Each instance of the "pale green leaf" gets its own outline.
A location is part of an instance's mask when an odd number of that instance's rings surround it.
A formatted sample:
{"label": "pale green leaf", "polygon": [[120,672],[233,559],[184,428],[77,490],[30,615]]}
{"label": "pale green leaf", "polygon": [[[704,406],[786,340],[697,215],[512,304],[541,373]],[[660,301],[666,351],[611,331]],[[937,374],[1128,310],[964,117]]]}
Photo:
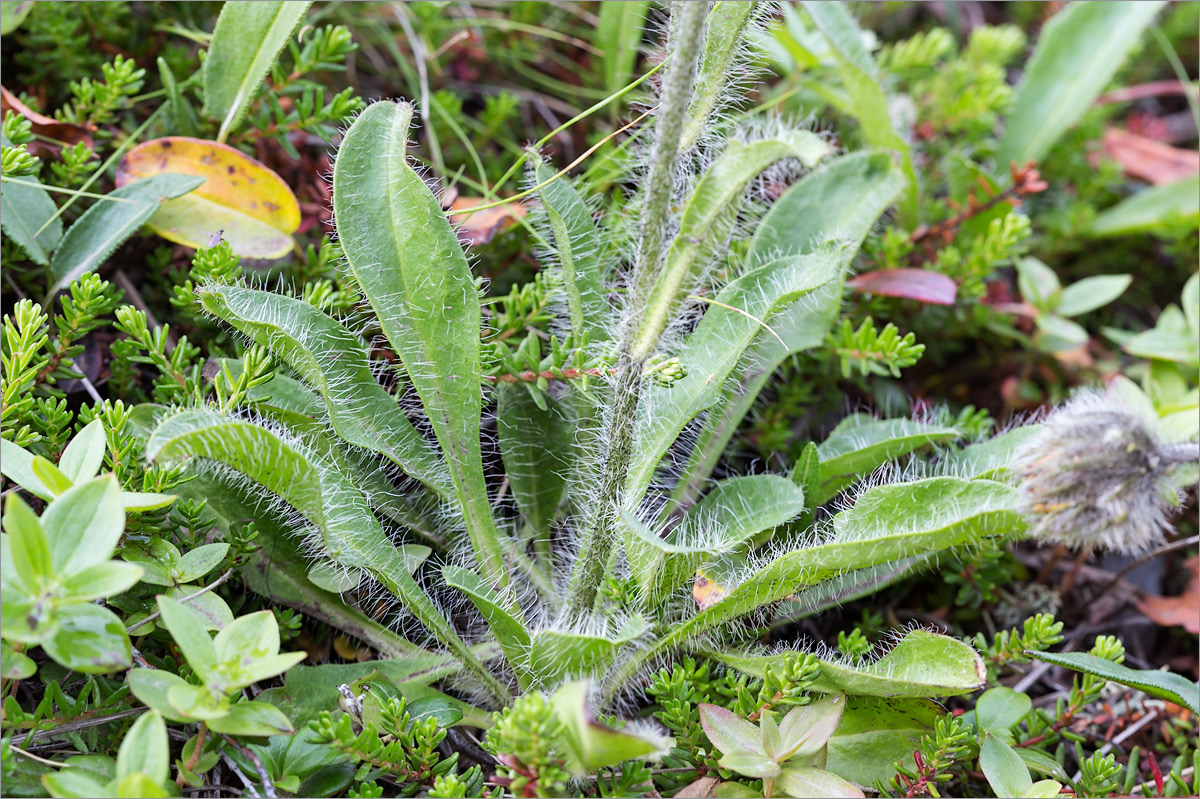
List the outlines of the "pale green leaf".
{"label": "pale green leaf", "polygon": [[124,531],[125,515],[120,499],[120,487],[112,474],[88,480],[69,489],[48,505],[41,518],[50,543],[55,571],[64,574],[74,574],[86,568],[109,560]]}
{"label": "pale green leaf", "polygon": [[653,476],[654,469],[687,423],[720,400],[725,381],[739,363],[743,352],[761,331],[763,324],[773,326],[773,314],[797,300],[840,278],[849,253],[838,250],[826,250],[816,254],[785,256],[775,259],[730,282],[715,298],[721,305],[710,306],[696,329],[688,338],[678,357],[687,374],[667,387],[648,385],[644,387],[638,411],[637,437],[626,490],[626,507],[633,507],[642,498]]}
{"label": "pale green leaf", "polygon": [[[46,266],[50,264],[50,253],[59,243],[63,234],[62,217],[55,217],[58,208],[48,193],[38,185],[27,185],[5,182],[0,185],[0,227],[37,265]],[[37,184],[37,178],[27,175],[22,181]]]}
{"label": "pale green leaf", "polygon": [[41,644],[46,653],[63,667],[88,674],[105,674],[129,668],[131,662],[131,645],[123,624],[117,616],[107,609],[94,604],[82,603],[59,608],[57,612],[57,624],[50,636],[42,640]]}
{"label": "pale green leaf", "polygon": [[203,68],[205,107],[207,115],[222,120],[217,141],[224,141],[238,126],[256,95],[264,79],[293,32],[301,22],[310,3],[293,0],[282,2],[275,0],[232,0],[223,4]]}
{"label": "pale green leaf", "polygon": [[[584,200],[566,179],[551,180],[554,174],[545,164],[539,163],[534,171],[539,186],[538,197],[549,224],[553,245],[553,258],[561,274],[571,328],[577,337],[586,332],[591,343],[609,339],[611,310],[607,297],[603,240],[592,216],[591,210]],[[639,5],[633,2],[603,4],[602,10],[615,6]]]}
{"label": "pale green leaf", "polygon": [[132,202],[97,201],[72,225],[53,254],[50,264],[50,276],[53,281],[47,295],[52,297],[82,275],[96,270],[120,244],[136,232],[157,210],[163,201],[186,194],[203,183],[205,178],[173,173],[164,173],[125,186],[112,192],[107,196]]}
{"label": "pale green leaf", "polygon": [[1072,2],[1052,17],[1043,29],[1016,91],[1013,108],[1004,121],[1004,133],[994,160],[1004,170],[1012,162],[1022,165],[1029,161],[1041,161],[1060,136],[1079,120],[1110,81],[1145,29],[1165,3],[1156,1],[1136,2],[1122,0],[1117,2]]}
{"label": "pale green leaf", "polygon": [[209,728],[220,735],[261,737],[291,734],[294,730],[291,723],[280,710],[264,702],[254,701],[234,704],[226,714],[208,721]]}
{"label": "pale green leaf", "polygon": [[1067,286],[1063,289],[1059,305],[1055,310],[1060,315],[1070,317],[1082,314],[1102,307],[1112,302],[1122,295],[1132,282],[1133,276],[1126,274],[1120,275],[1100,275],[1085,278]]}
{"label": "pale green leaf", "polygon": [[822,487],[817,496],[809,499],[816,505],[823,504],[855,478],[868,474],[881,465],[924,446],[953,440],[962,433],[953,427],[904,419],[877,420],[867,414],[855,413],[843,419],[818,448],[821,461]]}
{"label": "pale green leaf", "polygon": [[212,641],[204,627],[184,605],[169,597],[159,595],[158,605],[162,620],[192,668],[206,683],[218,683],[223,679],[220,670],[220,661]]}
{"label": "pale green leaf", "polygon": [[521,690],[527,690],[530,684],[529,665],[532,637],[529,627],[519,606],[515,602],[498,597],[475,573],[460,567],[446,565],[441,569],[446,584],[463,592],[484,618],[500,646],[516,676]]}
{"label": "pale green leaf", "polygon": [[171,761],[166,728],[162,715],[153,709],[137,719],[125,735],[120,746],[117,759],[117,779],[121,780],[136,773],[142,773],[155,782],[164,782],[170,777],[169,770]]}
{"label": "pale green leaf", "polygon": [[[740,43],[756,8],[756,2],[732,2],[728,0],[719,0],[713,6],[707,21],[704,48],[698,67],[693,97],[686,113],[679,148],[680,152],[688,151],[711,126],[710,117],[731,77],[737,74],[737,61],[741,51]],[[621,3],[607,3],[602,6],[625,5]]]}
{"label": "pale green leaf", "polygon": [[1028,769],[1012,747],[993,735],[987,733],[980,748],[979,765],[996,796],[1017,797],[1024,797],[1033,784]]}
{"label": "pale green leaf", "polygon": [[33,471],[33,454],[7,439],[0,439],[0,473],[39,498],[49,501],[55,498],[55,493],[51,491]]}
{"label": "pale green leaf", "polygon": [[106,447],[103,424],[100,419],[95,419],[78,432],[63,451],[57,466],[73,484],[88,480],[96,475],[103,463]]}
{"label": "pale green leaf", "polygon": [[326,453],[320,458],[289,443],[267,428],[244,421],[230,420],[202,407],[165,418],[149,438],[146,455],[151,461],[191,456],[209,459],[229,466],[285,500],[320,531],[326,555],[341,565],[369,570],[444,644],[463,660],[499,697],[508,693],[471,653],[439,608],[429,599],[409,573],[406,559],[393,545],[372,512],[363,494],[343,476],[344,464],[337,463],[335,451]]}
{"label": "pale green leaf", "polygon": [[722,153],[699,180],[682,212],[679,230],[666,255],[661,274],[648,296],[631,354],[637,358],[646,358],[653,352],[661,335],[684,301],[685,291],[726,242],[736,222],[746,188],[755,177],[773,164],[786,159],[794,159],[811,168],[832,150],[829,144],[808,131],[791,131],[778,138],[759,140],[747,143],[732,139]]}
{"label": "pale green leaf", "polygon": [[674,743],[673,739],[665,739],[608,728],[592,719],[588,710],[589,683],[580,681],[562,685],[551,698],[550,703],[563,726],[563,740],[570,755],[569,767],[575,774],[593,774],[600,768],[612,767],[629,760],[644,760],[665,753]]}
{"label": "pale green leaf", "polygon": [[1181,223],[1187,223],[1195,227],[1200,216],[1200,176],[1194,176],[1170,183],[1150,187],[1142,190],[1100,213],[1086,230],[1090,235],[1098,237],[1117,236],[1151,232]]}
{"label": "pale green leaf", "polygon": [[137,565],[114,560],[95,564],[79,571],[64,581],[60,589],[60,596],[65,600],[81,601],[86,602],[114,595],[126,591],[138,582],[143,573],[143,569]]}

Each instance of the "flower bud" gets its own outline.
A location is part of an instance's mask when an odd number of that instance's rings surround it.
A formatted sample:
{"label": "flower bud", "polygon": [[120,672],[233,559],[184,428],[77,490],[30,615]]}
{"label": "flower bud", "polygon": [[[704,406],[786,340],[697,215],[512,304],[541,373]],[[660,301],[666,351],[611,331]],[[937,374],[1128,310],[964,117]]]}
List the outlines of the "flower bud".
{"label": "flower bud", "polygon": [[1179,505],[1178,491],[1170,477],[1175,467],[1198,460],[1196,443],[1164,444],[1158,435],[1158,419],[1129,406],[1118,393],[1092,390],[1078,394],[1054,411],[1042,425],[1040,433],[1019,449],[1012,468],[1024,480],[1021,489],[1021,510],[1030,518],[1035,538],[1080,549],[1088,547],[1132,553],[1143,551],[1158,543],[1169,526],[1170,509]]}

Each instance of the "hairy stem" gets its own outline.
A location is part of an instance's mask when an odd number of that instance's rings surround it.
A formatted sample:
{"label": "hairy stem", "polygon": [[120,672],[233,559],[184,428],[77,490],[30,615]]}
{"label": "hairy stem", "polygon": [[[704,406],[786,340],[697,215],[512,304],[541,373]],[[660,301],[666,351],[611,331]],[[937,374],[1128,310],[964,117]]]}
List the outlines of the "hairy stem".
{"label": "hairy stem", "polygon": [[613,553],[617,535],[618,516],[633,451],[635,425],[639,403],[642,377],[647,355],[634,355],[634,345],[648,296],[659,278],[670,219],[670,208],[675,182],[675,167],[685,115],[694,89],[697,56],[700,52],[708,3],[676,3],[667,49],[672,62],[664,80],[660,110],[647,178],[637,259],[627,298],[611,411],[605,423],[607,450],[603,459],[598,510],[585,532],[572,576],[567,609],[576,616],[591,610]]}

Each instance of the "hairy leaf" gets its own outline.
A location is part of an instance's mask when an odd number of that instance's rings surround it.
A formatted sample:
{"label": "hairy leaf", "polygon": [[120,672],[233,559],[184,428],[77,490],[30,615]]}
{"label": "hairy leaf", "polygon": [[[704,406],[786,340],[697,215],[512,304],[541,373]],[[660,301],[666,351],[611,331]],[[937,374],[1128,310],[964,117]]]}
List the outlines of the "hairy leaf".
{"label": "hairy leaf", "polygon": [[498,530],[493,519],[484,481],[479,434],[482,406],[480,340],[481,313],[478,295],[463,250],[437,202],[418,174],[407,164],[405,145],[413,109],[408,104],[381,102],[368,106],[346,133],[334,168],[334,206],[340,241],[350,269],[367,298],[393,348],[406,368],[444,452],[474,551],[487,580],[507,584],[507,570]]}
{"label": "hairy leaf", "polygon": [[163,419],[147,443],[147,458],[152,461],[193,456],[215,461],[241,473],[290,505],[320,532],[324,553],[341,565],[368,570],[407,606],[422,624],[472,669],[498,698],[508,693],[471,653],[443,614],[427,597],[409,573],[405,562],[371,512],[365,498],[342,474],[336,462],[324,462],[266,428],[249,422],[229,420],[207,409],[193,409]]}
{"label": "hairy leaf", "polygon": [[741,206],[741,198],[751,180],[774,163],[791,158],[810,168],[831,151],[831,147],[813,133],[795,130],[777,139],[760,140],[748,143],[732,140],[720,156],[706,171],[696,186],[682,213],[679,230],[667,253],[662,271],[647,300],[633,348],[634,358],[647,358],[654,350],[660,336],[674,317],[684,298],[685,289],[689,289],[709,260],[725,245],[734,225]]}
{"label": "hairy leaf", "polygon": [[737,365],[745,349],[760,332],[763,324],[770,326],[775,313],[800,298],[839,278],[849,253],[838,250],[827,250],[819,253],[778,258],[730,282],[716,297],[718,303],[710,307],[678,357],[687,375],[668,387],[645,386],[639,409],[635,450],[626,491],[626,507],[634,507],[640,500],[649,484],[656,466],[686,424],[698,414],[720,400],[724,382]]}
{"label": "hairy leaf", "polygon": [[101,200],[92,205],[70,228],[55,251],[50,263],[51,277],[54,281],[48,293],[52,296],[69,285],[80,276],[97,269],[116,248],[151,218],[164,201],[184,195],[202,184],[205,179],[189,175],[164,173],[115,189],[107,196],[128,202]]}
{"label": "hairy leaf", "polygon": [[197,293],[203,307],[266,347],[295,370],[309,384],[315,388],[338,435],[347,442],[381,454],[439,494],[449,498],[452,488],[448,472],[436,453],[408,419],[395,400],[374,378],[362,340],[329,316],[303,301],[242,286],[202,286]]}

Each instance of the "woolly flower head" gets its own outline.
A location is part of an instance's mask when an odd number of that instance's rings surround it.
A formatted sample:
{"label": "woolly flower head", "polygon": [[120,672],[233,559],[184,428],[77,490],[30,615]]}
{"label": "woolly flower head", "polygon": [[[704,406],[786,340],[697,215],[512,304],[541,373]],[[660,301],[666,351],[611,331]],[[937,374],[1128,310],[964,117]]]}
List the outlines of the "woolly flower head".
{"label": "woolly flower head", "polygon": [[1171,476],[1178,466],[1198,460],[1196,443],[1167,444],[1159,436],[1157,418],[1150,409],[1138,409],[1115,387],[1110,391],[1089,390],[1081,392],[1051,413],[1037,434],[1019,450],[1012,466],[1021,479],[1021,509],[1032,520],[1034,536],[1045,542],[1060,543],[1078,549],[1088,547],[1132,553],[1144,551],[1160,541],[1168,525],[1170,509],[1179,505],[1179,495]]}

